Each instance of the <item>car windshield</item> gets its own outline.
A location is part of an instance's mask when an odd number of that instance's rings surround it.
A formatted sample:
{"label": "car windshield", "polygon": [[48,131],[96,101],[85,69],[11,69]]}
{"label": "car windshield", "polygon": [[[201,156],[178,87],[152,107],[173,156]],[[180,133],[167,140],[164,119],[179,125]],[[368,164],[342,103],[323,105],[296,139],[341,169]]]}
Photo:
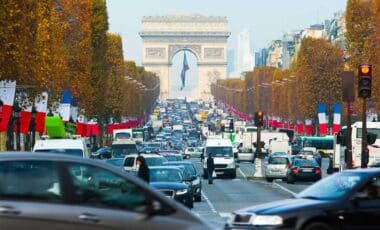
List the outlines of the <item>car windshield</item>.
{"label": "car windshield", "polygon": [[109,159],[105,162],[113,166],[116,166],[121,167],[123,165],[124,159],[125,158],[116,158],[112,159]]}
{"label": "car windshield", "polygon": [[268,163],[269,164],[274,164],[278,165],[281,164],[287,164],[288,162],[287,158],[283,157],[270,157]]}
{"label": "car windshield", "polygon": [[318,163],[313,159],[296,159],[293,164],[294,166],[301,167],[318,167]]}
{"label": "car windshield", "polygon": [[129,133],[120,132],[120,133],[115,134],[115,139],[118,140],[118,139],[120,140],[125,139],[129,139],[131,138],[131,134]]}
{"label": "car windshield", "polygon": [[79,149],[38,149],[40,150],[35,150],[35,152],[39,152],[52,153],[68,155],[73,156],[79,157],[83,157],[83,150]]}
{"label": "car windshield", "polygon": [[311,151],[301,151],[300,150],[299,155],[313,155],[313,152]]}
{"label": "car windshield", "polygon": [[346,195],[357,185],[364,179],[365,175],[361,173],[347,172],[342,173],[337,173],[325,178],[314,184],[310,186],[296,196],[298,198],[310,198],[324,200],[337,200],[344,197]]}
{"label": "car windshield", "polygon": [[117,158],[121,158],[127,155],[131,154],[135,154],[137,153],[137,149],[135,144],[118,144],[116,145],[112,145],[112,157]]}
{"label": "car windshield", "polygon": [[151,169],[150,172],[150,182],[179,182],[179,183],[183,181],[183,178],[180,170],[178,169],[171,169],[167,168],[169,169]]}
{"label": "car windshield", "polygon": [[182,161],[183,159],[181,155],[166,155],[165,158],[169,161]]}
{"label": "car windshield", "polygon": [[233,157],[233,152],[231,147],[207,147],[206,150],[207,156],[211,154],[212,157]]}
{"label": "car windshield", "polygon": [[163,157],[146,157],[145,160],[148,166],[157,166],[164,165],[162,164],[166,162],[169,160],[167,160]]}

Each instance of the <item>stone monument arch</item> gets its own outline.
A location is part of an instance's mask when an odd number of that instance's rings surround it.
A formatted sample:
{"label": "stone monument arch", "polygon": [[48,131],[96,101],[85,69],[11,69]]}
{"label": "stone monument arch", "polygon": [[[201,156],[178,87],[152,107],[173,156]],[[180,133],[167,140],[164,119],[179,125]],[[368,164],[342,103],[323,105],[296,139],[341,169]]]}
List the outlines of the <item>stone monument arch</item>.
{"label": "stone monument arch", "polygon": [[195,55],[197,60],[198,76],[198,86],[196,92],[195,99],[201,99],[208,100],[212,99],[210,85],[218,79],[225,79],[227,76],[227,43],[230,33],[227,28],[227,21],[226,17],[210,17],[197,14],[175,14],[164,16],[153,16],[143,17],[142,22],[143,29],[139,34],[143,41],[143,65],[146,70],[156,73],[160,79],[160,98],[165,99],[170,98],[170,92],[172,84],[172,78],[181,76],[171,76],[171,69],[173,57],[180,51],[188,51]]}

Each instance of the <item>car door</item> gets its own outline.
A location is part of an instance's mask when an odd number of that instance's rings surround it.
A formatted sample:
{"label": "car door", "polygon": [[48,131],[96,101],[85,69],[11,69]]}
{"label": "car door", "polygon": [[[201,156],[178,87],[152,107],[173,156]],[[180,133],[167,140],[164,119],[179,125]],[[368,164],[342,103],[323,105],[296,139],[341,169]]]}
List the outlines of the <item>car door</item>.
{"label": "car door", "polygon": [[[153,203],[158,203],[166,208],[161,210],[173,210],[171,207],[161,201],[141,187],[133,182],[123,177],[105,169],[89,165],[69,163],[66,165],[68,174],[71,179],[71,183],[74,190],[72,195],[75,205],[72,211],[77,217],[77,220],[84,228],[89,230],[101,228],[105,229],[109,228],[118,229],[157,229],[157,226],[164,228],[170,227],[174,223],[180,224],[180,220],[174,220],[168,215],[157,215],[151,218],[147,218],[147,212]],[[76,176],[78,170],[84,172],[82,176]],[[177,228],[182,228],[179,224]]]}
{"label": "car door", "polygon": [[133,156],[129,156],[131,157],[126,157],[126,158],[124,162],[124,169],[129,172],[132,172],[134,168],[135,162],[135,157]]}
{"label": "car door", "polygon": [[348,212],[347,224],[346,229],[379,229],[380,227],[380,176],[378,175],[371,178],[367,184],[365,185],[355,193],[351,199],[352,204],[352,208]]}
{"label": "car door", "polygon": [[70,205],[66,204],[63,192],[63,188],[58,166],[54,162],[46,161],[18,160],[20,161],[4,161],[0,162],[0,229],[37,229],[41,230],[48,229],[72,229],[76,228],[72,221],[75,217],[71,210]]}

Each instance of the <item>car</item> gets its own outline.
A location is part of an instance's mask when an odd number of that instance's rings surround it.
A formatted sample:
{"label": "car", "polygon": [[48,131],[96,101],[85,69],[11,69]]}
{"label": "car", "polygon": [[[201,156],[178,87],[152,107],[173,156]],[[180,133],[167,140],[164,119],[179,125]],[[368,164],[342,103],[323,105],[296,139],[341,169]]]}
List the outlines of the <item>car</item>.
{"label": "car", "polygon": [[254,162],[254,153],[252,148],[242,147],[240,148],[239,149],[237,155],[237,161],[238,163],[242,161],[245,161]]}
{"label": "car", "polygon": [[171,162],[170,161],[166,163],[165,164],[165,165],[178,166],[184,166],[184,175],[185,181],[186,181],[190,182],[190,186],[192,190],[193,195],[196,202],[201,202],[202,198],[202,183],[201,178],[192,162],[186,161]]}
{"label": "car", "polygon": [[63,154],[3,152],[0,155],[0,175],[1,179],[0,188],[0,214],[1,229],[37,229],[41,230],[60,229],[75,229],[79,230],[96,229],[155,229],[159,226],[164,229],[187,229],[191,228],[204,229],[212,229],[202,220],[186,208],[167,198],[162,194],[137,177],[124,173],[102,161],[62,155]]}
{"label": "car", "polygon": [[288,168],[287,173],[287,177],[286,179],[287,183],[294,183],[294,182],[299,180],[304,181],[316,181],[321,179],[321,169],[317,162],[313,159],[312,159],[295,158],[292,165]]}
{"label": "car", "polygon": [[112,157],[112,155],[111,148],[107,147],[104,147],[100,148],[91,154],[90,158],[97,159],[108,159]]}
{"label": "car", "polygon": [[268,158],[268,163],[265,168],[265,177],[268,182],[272,182],[275,179],[280,179],[285,180],[287,179],[288,169],[291,167],[293,160],[294,157],[288,154],[286,155],[277,155],[273,156],[273,155]]}
{"label": "car", "polygon": [[111,159],[107,159],[105,162],[110,165],[123,170],[124,168],[124,164],[123,166],[124,160],[124,158],[109,158]]}
{"label": "car", "polygon": [[202,148],[196,147],[187,147],[184,152],[185,158],[200,157],[202,153]]}
{"label": "car", "polygon": [[133,154],[131,155],[127,155],[124,159],[124,170],[128,172],[135,173],[137,173],[138,169],[136,159],[138,156],[142,156],[144,157],[148,167],[153,166],[157,166],[162,165],[169,160],[167,160],[167,159],[162,156],[158,154]]}
{"label": "car", "polygon": [[225,227],[225,229],[288,229],[321,230],[344,229],[380,229],[379,217],[380,209],[380,169],[364,169],[346,170],[327,177],[308,187],[293,198],[261,204],[235,211]]}
{"label": "car", "polygon": [[296,156],[298,156],[305,159],[315,159],[321,167],[322,158],[321,154],[317,152],[312,149],[304,149],[300,151]]}
{"label": "car", "polygon": [[183,156],[181,154],[177,154],[168,152],[164,152],[160,151],[159,154],[165,157],[169,162],[172,161],[183,161]]}
{"label": "car", "polygon": [[184,176],[182,172],[178,167],[164,165],[166,166],[157,166],[149,168],[150,178],[150,185],[156,189],[160,191],[167,197],[175,200],[183,204],[189,208],[193,208],[193,196],[191,188],[185,183]]}

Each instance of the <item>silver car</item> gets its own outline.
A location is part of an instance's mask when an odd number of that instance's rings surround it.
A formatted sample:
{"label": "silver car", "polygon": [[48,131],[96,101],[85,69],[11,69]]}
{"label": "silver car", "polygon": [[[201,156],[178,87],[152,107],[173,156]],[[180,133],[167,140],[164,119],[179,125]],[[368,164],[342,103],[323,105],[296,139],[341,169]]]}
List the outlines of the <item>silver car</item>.
{"label": "silver car", "polygon": [[239,149],[237,155],[237,160],[238,162],[245,161],[253,162],[254,160],[254,153],[252,148],[249,148],[243,147]]}
{"label": "silver car", "polygon": [[57,154],[19,153],[0,153],[0,217],[1,229],[37,229],[41,230],[54,229],[75,229],[79,230],[98,229],[157,229],[157,225],[163,229],[210,229],[210,227],[197,216],[184,207],[169,199],[138,178],[128,174],[97,160],[75,158]]}
{"label": "silver car", "polygon": [[287,155],[280,155],[270,156],[268,160],[268,164],[266,166],[265,173],[266,181],[271,182],[275,179],[279,179],[286,180],[288,168],[291,167],[293,160],[294,157],[286,154]]}

